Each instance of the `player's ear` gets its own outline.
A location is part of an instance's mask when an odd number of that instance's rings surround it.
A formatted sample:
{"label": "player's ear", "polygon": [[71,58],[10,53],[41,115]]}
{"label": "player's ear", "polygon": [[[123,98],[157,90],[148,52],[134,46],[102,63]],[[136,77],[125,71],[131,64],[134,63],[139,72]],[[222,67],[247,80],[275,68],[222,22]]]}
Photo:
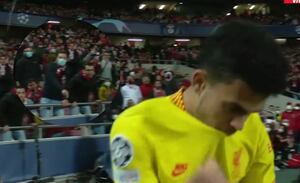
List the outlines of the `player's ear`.
{"label": "player's ear", "polygon": [[192,77],[192,85],[197,93],[198,92],[199,92],[204,90],[206,86],[207,80],[207,72],[205,70],[197,69],[194,73]]}

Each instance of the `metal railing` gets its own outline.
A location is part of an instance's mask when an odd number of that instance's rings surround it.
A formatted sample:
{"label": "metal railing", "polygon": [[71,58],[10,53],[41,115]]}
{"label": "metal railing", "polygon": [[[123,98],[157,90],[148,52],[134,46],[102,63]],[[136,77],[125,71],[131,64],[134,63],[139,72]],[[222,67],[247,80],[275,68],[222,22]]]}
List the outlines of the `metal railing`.
{"label": "metal railing", "polygon": [[98,102],[85,102],[75,103],[71,103],[68,105],[63,105],[62,103],[58,104],[34,104],[24,105],[30,110],[41,110],[41,108],[46,108],[46,110],[50,110],[53,115],[53,111],[54,113],[55,108],[69,108],[79,106],[77,107],[84,106],[90,106],[97,105],[97,112],[98,114],[104,112],[106,108],[106,104],[107,105],[111,104],[111,101],[100,101]]}
{"label": "metal railing", "polygon": [[[289,90],[285,90],[285,91],[287,94],[291,94],[292,96],[297,96],[297,98],[295,98],[299,100],[300,98],[300,93]],[[293,97],[293,98],[294,98],[295,97]]]}
{"label": "metal railing", "polygon": [[[99,126],[101,127],[105,127],[110,126],[114,123],[110,122],[104,122],[100,123],[84,123],[76,125],[40,125],[22,126],[15,126],[9,127],[9,130],[38,130],[38,138],[43,138],[43,131],[44,129],[63,128],[69,128],[71,127],[80,129],[80,136],[88,136],[93,135],[91,132],[91,127]],[[0,131],[6,130],[5,129],[4,127],[0,127]]]}
{"label": "metal railing", "polygon": [[163,59],[133,59],[133,61],[137,61],[143,64],[166,64],[179,65],[183,65],[193,67],[195,67],[195,64],[193,60],[184,60],[186,61],[181,60],[177,60],[173,59],[169,60]]}

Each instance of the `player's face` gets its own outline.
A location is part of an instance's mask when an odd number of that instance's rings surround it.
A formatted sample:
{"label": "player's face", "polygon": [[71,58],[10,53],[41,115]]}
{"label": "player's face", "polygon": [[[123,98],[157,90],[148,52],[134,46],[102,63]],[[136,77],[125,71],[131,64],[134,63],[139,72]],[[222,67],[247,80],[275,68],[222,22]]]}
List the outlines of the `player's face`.
{"label": "player's face", "polygon": [[195,115],[201,120],[211,126],[227,134],[231,134],[238,130],[241,130],[248,116],[252,113],[262,111],[266,97],[256,94],[244,81],[240,80],[234,80],[229,83],[216,83],[212,84],[204,79],[200,85],[194,85],[191,87],[199,87],[198,93],[196,101],[197,101]]}

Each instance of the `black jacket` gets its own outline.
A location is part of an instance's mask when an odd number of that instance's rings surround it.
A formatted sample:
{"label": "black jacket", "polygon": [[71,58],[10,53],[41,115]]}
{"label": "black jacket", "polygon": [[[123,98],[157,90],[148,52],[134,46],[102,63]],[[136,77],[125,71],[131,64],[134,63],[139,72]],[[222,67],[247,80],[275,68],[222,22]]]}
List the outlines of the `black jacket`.
{"label": "black jacket", "polygon": [[75,75],[70,81],[67,88],[70,94],[70,101],[83,102],[89,102],[88,100],[89,94],[93,94],[94,95],[94,99],[97,99],[97,85],[96,78],[89,79],[89,80],[85,78],[79,73]]}
{"label": "black jacket", "polygon": [[43,97],[55,100],[62,100],[63,98],[61,92],[64,88],[64,86],[62,82],[60,80],[57,74],[57,71],[59,67],[55,62],[48,64],[48,65],[45,72],[45,80],[43,93]]}
{"label": "black jacket", "polygon": [[10,92],[7,92],[0,100],[0,125],[3,126],[7,125],[10,126],[16,126],[27,125],[23,123],[23,121],[24,117],[28,117],[31,121],[33,119],[33,115],[24,105],[18,97],[18,96]]}
{"label": "black jacket", "polygon": [[31,58],[23,57],[16,63],[15,80],[20,82],[20,85],[25,88],[29,79],[34,79],[38,81],[41,81],[42,79],[42,71],[39,58],[35,56],[34,56]]}
{"label": "black jacket", "polygon": [[2,75],[0,75],[0,98],[1,100],[2,96],[11,90],[14,86],[14,82],[12,72],[9,66],[7,64],[5,67],[5,73]]}

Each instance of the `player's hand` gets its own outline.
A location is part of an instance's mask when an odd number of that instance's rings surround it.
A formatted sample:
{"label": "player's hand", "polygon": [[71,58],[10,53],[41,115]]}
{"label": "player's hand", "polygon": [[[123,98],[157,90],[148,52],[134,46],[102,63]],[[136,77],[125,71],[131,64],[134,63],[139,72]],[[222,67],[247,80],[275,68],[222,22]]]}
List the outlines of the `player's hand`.
{"label": "player's hand", "polygon": [[225,176],[223,172],[216,161],[214,160],[208,160],[204,165],[197,170],[195,174],[187,183],[228,183]]}

